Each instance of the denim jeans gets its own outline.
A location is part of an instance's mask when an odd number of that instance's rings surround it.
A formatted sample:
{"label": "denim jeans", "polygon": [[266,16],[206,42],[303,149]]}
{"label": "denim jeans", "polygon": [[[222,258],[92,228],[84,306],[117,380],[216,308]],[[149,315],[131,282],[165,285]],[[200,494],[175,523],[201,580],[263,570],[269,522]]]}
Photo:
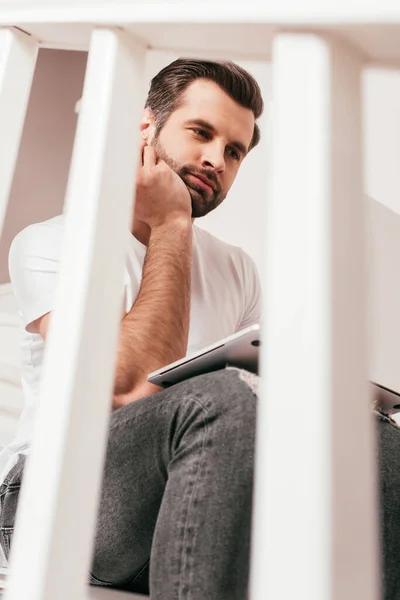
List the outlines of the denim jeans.
{"label": "denim jeans", "polygon": [[[223,370],[193,378],[112,412],[110,419],[109,433],[91,570],[89,580],[92,584],[148,593],[150,588],[152,600],[246,600],[248,586],[256,408],[257,400],[249,386],[239,378],[237,371]],[[21,458],[0,489],[0,541],[7,557],[11,545],[18,494],[25,460]]]}
{"label": "denim jeans", "polygon": [[[119,588],[139,592],[148,592],[150,583],[152,600],[246,600],[249,569],[249,553],[256,398],[235,371],[220,371],[189,380],[115,411],[111,414],[108,443],[90,580],[92,584]],[[380,518],[382,569],[382,600],[400,600],[400,430],[383,417],[378,417],[378,464],[380,488]],[[0,488],[0,542],[8,558],[12,537],[16,510],[24,463],[22,456]]]}

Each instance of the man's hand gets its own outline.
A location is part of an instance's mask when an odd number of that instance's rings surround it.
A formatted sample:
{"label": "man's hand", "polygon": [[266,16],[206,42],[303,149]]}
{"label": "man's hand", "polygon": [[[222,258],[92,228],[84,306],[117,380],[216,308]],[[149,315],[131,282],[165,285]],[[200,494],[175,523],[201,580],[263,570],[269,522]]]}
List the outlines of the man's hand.
{"label": "man's hand", "polygon": [[163,160],[157,159],[156,153],[153,147],[149,146],[143,141],[139,152],[140,162],[137,175],[136,186],[135,219],[144,222],[152,229],[170,222],[182,220],[190,223],[192,210],[190,194],[184,182]]}

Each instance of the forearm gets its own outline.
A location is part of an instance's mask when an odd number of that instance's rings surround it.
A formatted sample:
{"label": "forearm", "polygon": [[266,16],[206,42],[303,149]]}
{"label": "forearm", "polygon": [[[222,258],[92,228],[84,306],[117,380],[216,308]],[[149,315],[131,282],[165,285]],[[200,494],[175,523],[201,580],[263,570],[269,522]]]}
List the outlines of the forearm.
{"label": "forearm", "polygon": [[189,329],[190,307],[190,282],[192,247],[192,224],[184,220],[152,228],[143,270],[142,281],[138,296],[131,310],[122,321],[120,333],[115,380],[115,395],[122,397],[143,386],[149,373],[186,355]]}

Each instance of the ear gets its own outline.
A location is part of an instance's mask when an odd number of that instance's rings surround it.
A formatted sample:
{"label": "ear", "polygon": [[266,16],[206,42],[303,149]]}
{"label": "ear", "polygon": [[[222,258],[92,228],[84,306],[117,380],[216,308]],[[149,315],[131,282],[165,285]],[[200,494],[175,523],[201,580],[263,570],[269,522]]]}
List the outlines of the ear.
{"label": "ear", "polygon": [[151,109],[147,107],[144,110],[140,126],[141,137],[146,141],[148,145],[151,145],[153,139],[155,134],[155,120]]}

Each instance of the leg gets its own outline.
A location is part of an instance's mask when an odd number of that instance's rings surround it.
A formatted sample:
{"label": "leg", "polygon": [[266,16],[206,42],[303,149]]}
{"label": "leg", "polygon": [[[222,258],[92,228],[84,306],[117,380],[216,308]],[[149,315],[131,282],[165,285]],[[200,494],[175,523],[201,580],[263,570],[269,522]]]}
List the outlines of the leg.
{"label": "leg", "polygon": [[20,455],[16,464],[9,472],[0,487],[0,544],[6,560],[8,560],[10,551],[12,538],[14,530],[15,518],[25,462],[26,456]]}
{"label": "leg", "polygon": [[92,567],[93,582],[120,587],[134,591],[145,591],[141,575],[150,561],[150,587],[152,600],[192,599],[241,600],[246,598],[248,580],[256,398],[247,386],[233,371],[220,371],[189,380],[118,410],[112,414]]}
{"label": "leg", "polygon": [[[139,591],[149,591],[146,576],[151,557],[150,580],[152,600],[178,598],[232,600],[245,598],[248,584],[256,398],[234,371],[220,371],[192,379],[116,411],[112,414],[92,567],[92,583]],[[23,474],[24,458],[21,459],[1,487],[0,541],[8,556],[12,538],[19,491]]]}
{"label": "leg", "polygon": [[381,539],[383,600],[400,600],[400,594],[400,429],[391,424],[388,420],[381,418],[378,422],[379,462],[380,492]]}

